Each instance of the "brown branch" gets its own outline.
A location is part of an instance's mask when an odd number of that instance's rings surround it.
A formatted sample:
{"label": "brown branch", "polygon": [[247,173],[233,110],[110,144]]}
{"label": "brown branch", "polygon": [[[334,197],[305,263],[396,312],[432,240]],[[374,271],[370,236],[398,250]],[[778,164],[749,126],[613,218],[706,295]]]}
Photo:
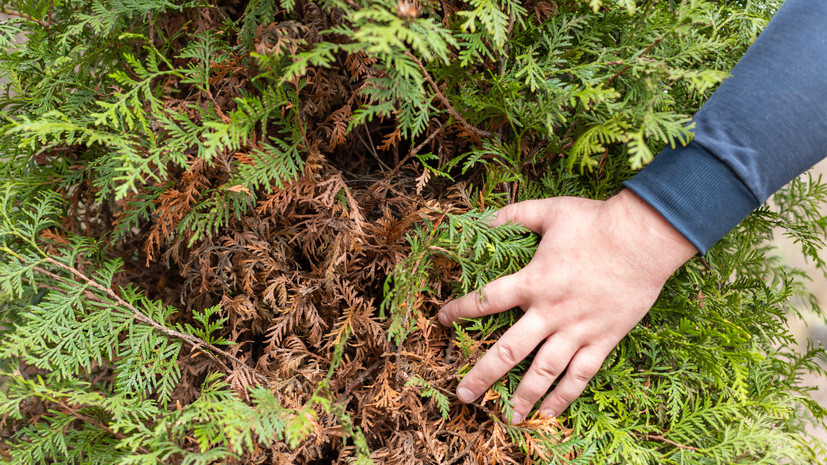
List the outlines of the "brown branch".
{"label": "brown branch", "polygon": [[495,136],[491,132],[480,129],[467,122],[453,107],[430,75],[422,62],[414,55],[410,52],[405,52],[407,56],[413,60],[418,65],[426,80],[434,90],[440,100],[452,116],[458,121],[469,131],[480,137],[484,137],[489,138]]}
{"label": "brown branch", "polygon": [[378,368],[379,364],[385,360],[385,356],[378,359],[360,374],[354,382],[350,384],[342,394],[337,398],[336,403],[340,402],[348,397],[352,392],[355,389],[361,384]]}
{"label": "brown branch", "polygon": [[[662,41],[666,37],[663,35],[658,38],[653,42],[636,57],[636,60],[643,56],[647,54],[651,49]],[[607,84],[610,84],[621,75],[631,68],[631,64],[628,64],[614,75],[607,81]]]}
{"label": "brown branch", "polygon": [[[86,422],[106,431],[109,434],[121,440],[127,439],[126,436],[113,430],[103,423],[96,419],[83,414],[75,410],[63,401],[59,401],[56,403],[60,406],[63,413],[70,415],[82,421]],[[150,451],[138,445],[137,450],[145,454],[151,454]]]}
{"label": "brown branch", "polygon": [[698,449],[694,447],[681,444],[666,438],[660,435],[652,434],[646,434],[635,432],[636,435],[640,437],[644,440],[648,440],[668,444],[683,450],[697,451]]}
{"label": "brown branch", "polygon": [[396,175],[401,167],[405,163],[411,158],[416,155],[419,151],[435,137],[445,128],[446,124],[443,121],[440,126],[429,135],[423,142],[418,145],[412,150],[400,161],[396,165],[388,174],[385,178],[386,179]]}
{"label": "brown branch", "polygon": [[211,91],[208,87],[203,94],[210,100],[210,101],[214,106],[217,115],[221,118],[224,123],[230,123],[231,119],[224,113],[220,106],[215,99]]}
{"label": "brown branch", "polygon": [[[442,131],[446,127],[444,122],[435,130],[421,143],[414,148],[405,158],[406,159],[410,158],[410,157],[415,155],[427,144]],[[402,163],[400,161],[400,166]]]}
{"label": "brown branch", "polygon": [[444,430],[444,432],[457,436],[466,441],[466,448],[452,458],[448,462],[443,462],[439,465],[452,465],[456,463],[461,459],[468,455],[473,449],[474,444],[475,444],[484,431],[485,430],[480,430],[470,441],[465,437],[454,432],[448,430]]}
{"label": "brown branch", "polygon": [[[577,125],[578,121],[576,118],[573,123],[569,127],[564,135],[560,139],[561,142],[570,136],[573,130]],[[574,141],[573,139],[565,144],[559,149],[558,156],[563,156],[563,152],[569,149],[573,145]]]}
{"label": "brown branch", "polygon": [[11,16],[15,16],[37,23],[42,26],[47,28],[53,25],[50,21],[39,20],[25,14],[13,11],[0,10],[3,13]]}
{"label": "brown branch", "polygon": [[368,137],[369,144],[362,138],[361,133],[357,138],[379,164],[382,171],[391,169],[381,159],[378,155],[375,148],[375,144],[373,143],[372,138],[368,129],[367,125],[364,125],[365,131]]}
{"label": "brown branch", "polygon": [[[103,286],[88,277],[75,268],[64,264],[47,256],[44,261],[63,269],[93,288],[103,293],[119,305],[128,309],[136,320],[152,327],[163,334],[180,339],[192,345],[193,349],[200,349],[209,356],[215,359],[211,351],[224,357],[237,364],[250,375],[262,382],[266,386],[270,385],[269,380],[263,375],[233,355],[197,337],[168,328],[156,322],[117,295],[112,289]],[[39,271],[59,281],[66,282],[63,278],[39,267],[34,267]]]}

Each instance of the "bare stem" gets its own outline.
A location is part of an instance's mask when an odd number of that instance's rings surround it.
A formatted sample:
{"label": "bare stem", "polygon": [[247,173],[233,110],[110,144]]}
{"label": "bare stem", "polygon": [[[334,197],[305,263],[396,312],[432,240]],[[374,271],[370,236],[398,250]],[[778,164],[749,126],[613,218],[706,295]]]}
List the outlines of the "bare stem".
{"label": "bare stem", "polygon": [[[645,49],[639,54],[637,58],[639,58],[647,54],[651,49],[662,41],[666,36],[660,36]],[[607,82],[607,84],[610,84],[621,75],[631,68],[631,64],[627,65],[610,78]]]}
{"label": "bare stem", "polygon": [[375,361],[359,375],[355,381],[351,383],[341,395],[337,398],[336,402],[340,402],[345,399],[350,395],[352,391],[365,381],[378,367],[385,359],[383,356]]}
{"label": "bare stem", "polygon": [[431,86],[433,88],[439,99],[453,117],[458,121],[469,131],[480,137],[484,137],[489,138],[495,136],[491,132],[480,129],[467,122],[454,108],[442,92],[439,87],[430,75],[424,65],[416,56],[409,52],[405,54],[414,61],[418,65],[426,80]]}
{"label": "bare stem", "polygon": [[645,440],[649,440],[663,443],[668,444],[683,450],[697,451],[698,449],[694,447],[681,444],[666,438],[660,435],[652,434],[645,434],[635,433],[641,437]]}
{"label": "bare stem", "polygon": [[[62,409],[64,413],[68,414],[80,420],[95,426],[105,431],[109,434],[119,439],[126,439],[126,436],[113,430],[103,423],[96,419],[83,414],[77,411],[64,402],[59,400],[58,404]],[[138,446],[137,450],[145,454],[150,454],[151,452],[144,447]]]}
{"label": "bare stem", "polygon": [[48,27],[52,26],[52,23],[48,21],[40,20],[34,18],[25,14],[13,11],[2,10],[2,13],[12,16],[16,16],[36,23],[44,27]]}
{"label": "bare stem", "polygon": [[414,148],[400,161],[396,165],[390,172],[386,177],[386,179],[397,174],[402,165],[415,155],[427,144],[442,131],[446,127],[444,122],[435,130],[421,143]]}

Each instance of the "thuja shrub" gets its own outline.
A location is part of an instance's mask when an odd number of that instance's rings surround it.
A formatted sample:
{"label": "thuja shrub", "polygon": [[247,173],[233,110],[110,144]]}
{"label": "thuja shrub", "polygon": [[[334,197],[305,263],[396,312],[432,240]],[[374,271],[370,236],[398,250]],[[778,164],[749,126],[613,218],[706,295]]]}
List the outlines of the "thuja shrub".
{"label": "thuja shrub", "polygon": [[766,241],[777,230],[793,236],[817,263],[826,225],[815,209],[827,190],[811,179],[796,180],[705,255],[691,260],[672,277],[649,315],[616,348],[581,397],[559,418],[530,417],[519,425],[509,426],[510,397],[528,364],[524,361],[473,404],[460,404],[453,393],[459,379],[518,317],[519,310],[443,328],[434,315],[447,300],[521,268],[530,260],[538,239],[516,225],[486,226],[496,208],[519,200],[564,195],[606,199],[666,144],[686,144],[693,135],[689,118],[721,81],[778,7],[775,1],[468,0],[242,0],[225,2],[146,0],[1,0],[9,19],[0,24],[0,72],[8,81],[0,98],[0,290],[0,461],[17,464],[401,463],[686,464],[817,463],[822,446],[802,433],[807,422],[821,423],[825,412],[809,398],[801,375],[819,370],[820,347],[796,353],[786,322],[805,276],[779,263]]}

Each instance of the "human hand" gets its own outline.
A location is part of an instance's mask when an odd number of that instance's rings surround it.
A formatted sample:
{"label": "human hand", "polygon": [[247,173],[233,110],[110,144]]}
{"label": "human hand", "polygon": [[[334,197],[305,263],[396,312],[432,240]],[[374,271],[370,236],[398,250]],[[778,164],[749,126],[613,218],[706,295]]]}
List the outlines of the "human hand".
{"label": "human hand", "polygon": [[458,385],[457,397],[467,404],[482,395],[491,385],[532,352],[537,346],[541,346],[513,396],[514,414],[511,423],[520,423],[568,366],[567,372],[539,407],[544,415],[558,416],[581,394],[613,348],[648,312],[669,276],[698,251],[651,206],[628,189],[605,201],[568,197],[524,201],[501,208],[491,226],[515,222],[542,236],[537,252],[529,264],[517,273],[497,279],[484,287],[482,299],[477,291],[450,302],[441,309],[439,319],[443,325],[521,307],[525,313],[492,347]]}

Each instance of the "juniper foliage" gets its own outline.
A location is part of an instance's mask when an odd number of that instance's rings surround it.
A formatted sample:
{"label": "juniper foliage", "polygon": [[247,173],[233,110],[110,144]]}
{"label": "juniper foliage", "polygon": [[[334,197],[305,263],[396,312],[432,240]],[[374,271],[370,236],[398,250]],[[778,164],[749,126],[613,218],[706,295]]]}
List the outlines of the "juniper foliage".
{"label": "juniper foliage", "polygon": [[816,212],[827,191],[817,178],[797,179],[705,255],[689,262],[671,278],[651,312],[616,348],[580,399],[559,419],[533,417],[514,427],[501,421],[527,362],[496,383],[480,401],[467,407],[453,397],[457,380],[518,317],[516,310],[442,329],[435,313],[447,300],[527,264],[538,240],[515,225],[487,227],[494,208],[519,200],[564,195],[605,199],[664,145],[684,144],[692,138],[690,119],[777,9],[779,1],[491,0],[233,0],[225,2],[146,0],[0,0],[10,18],[0,24],[0,75],[7,80],[0,94],[0,255],[0,461],[16,464],[77,463],[463,463],[626,464],[814,463],[824,458],[823,445],[801,433],[808,422],[823,424],[826,412],[809,397],[802,375],[821,371],[826,352],[814,346],[799,354],[786,324],[799,296],[820,311],[801,286],[806,276],[779,263],[767,241],[779,229],[794,238],[820,267],[827,221]]}

